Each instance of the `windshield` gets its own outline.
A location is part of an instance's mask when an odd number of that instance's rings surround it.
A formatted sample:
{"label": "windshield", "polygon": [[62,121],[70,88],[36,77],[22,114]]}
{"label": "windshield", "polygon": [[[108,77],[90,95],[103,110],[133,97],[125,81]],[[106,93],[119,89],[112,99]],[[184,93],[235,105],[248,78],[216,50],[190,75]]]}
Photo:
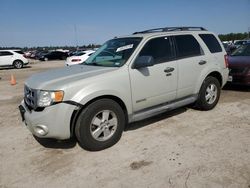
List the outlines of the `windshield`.
{"label": "windshield", "polygon": [[232,53],[231,56],[250,56],[250,44],[245,44],[247,45],[243,45],[241,46]]}
{"label": "windshield", "polygon": [[120,38],[116,39],[113,39],[108,41],[103,45],[93,54],[82,64],[89,65],[97,66],[114,67],[120,67],[126,63],[126,62],[134,51],[136,47],[137,47],[141,40],[141,38]]}

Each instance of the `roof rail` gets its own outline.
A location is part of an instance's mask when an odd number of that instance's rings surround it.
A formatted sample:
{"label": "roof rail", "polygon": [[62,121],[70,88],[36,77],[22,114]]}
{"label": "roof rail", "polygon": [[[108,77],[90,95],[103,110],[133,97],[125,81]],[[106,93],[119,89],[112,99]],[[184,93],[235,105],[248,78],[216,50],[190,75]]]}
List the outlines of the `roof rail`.
{"label": "roof rail", "polygon": [[147,33],[160,32],[164,32],[179,31],[208,31],[205,28],[201,27],[166,27],[164,28],[156,28],[143,31],[135,32],[132,34],[140,34]]}

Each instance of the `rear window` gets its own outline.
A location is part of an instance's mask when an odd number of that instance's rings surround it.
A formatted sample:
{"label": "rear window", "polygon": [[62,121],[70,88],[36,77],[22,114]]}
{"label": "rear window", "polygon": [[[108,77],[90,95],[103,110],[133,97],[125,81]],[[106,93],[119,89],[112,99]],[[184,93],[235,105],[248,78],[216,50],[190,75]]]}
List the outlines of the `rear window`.
{"label": "rear window", "polygon": [[175,36],[175,39],[177,47],[177,58],[182,58],[187,57],[198,56],[203,54],[203,52],[199,44],[195,38],[191,35],[178,35],[180,36]]}
{"label": "rear window", "polygon": [[241,46],[232,53],[231,56],[250,56],[250,44],[246,44]]}
{"label": "rear window", "polygon": [[19,50],[15,51],[13,51],[19,54],[23,54],[25,53]]}
{"label": "rear window", "polygon": [[212,54],[213,53],[222,52],[222,49],[218,41],[214,35],[210,34],[199,34],[199,35],[206,45]]}
{"label": "rear window", "polygon": [[81,56],[87,54],[83,52],[78,52],[73,55],[75,56]]}

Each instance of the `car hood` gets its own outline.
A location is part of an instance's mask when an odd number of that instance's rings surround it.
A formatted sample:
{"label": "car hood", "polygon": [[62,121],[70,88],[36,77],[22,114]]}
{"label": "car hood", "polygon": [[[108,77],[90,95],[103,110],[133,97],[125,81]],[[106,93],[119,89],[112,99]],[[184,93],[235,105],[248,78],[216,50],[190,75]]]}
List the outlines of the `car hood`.
{"label": "car hood", "polygon": [[250,67],[250,56],[229,56],[228,58],[229,68],[232,67]]}
{"label": "car hood", "polygon": [[80,65],[76,65],[74,66],[61,68],[59,69],[50,70],[45,72],[35,74],[26,80],[25,85],[26,85],[31,88],[36,89],[59,89],[64,87],[65,86],[70,84],[70,83],[84,79],[93,77],[102,74],[113,71],[119,69],[116,67],[102,67],[98,66]]}

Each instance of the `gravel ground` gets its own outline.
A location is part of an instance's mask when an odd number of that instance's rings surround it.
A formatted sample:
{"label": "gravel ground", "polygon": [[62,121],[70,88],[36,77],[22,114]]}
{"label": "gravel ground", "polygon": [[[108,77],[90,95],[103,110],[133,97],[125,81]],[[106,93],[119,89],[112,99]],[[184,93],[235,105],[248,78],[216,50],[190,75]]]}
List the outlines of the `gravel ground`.
{"label": "gravel ground", "polygon": [[[0,69],[0,149],[0,187],[99,187],[129,187],[160,187],[186,187],[209,187],[250,188],[250,94],[249,89],[234,87],[228,87],[222,91],[221,98],[215,109],[207,112],[197,111],[186,107],[139,122],[131,124],[125,131],[121,139],[115,146],[100,152],[89,152],[80,148],[75,140],[58,141],[50,140],[36,140],[22,123],[17,107],[23,98],[23,84],[26,78],[37,72],[64,66],[63,61],[52,61],[50,62],[36,62],[21,70],[9,69]],[[9,82],[11,73],[17,78],[17,85],[11,86]]]}

